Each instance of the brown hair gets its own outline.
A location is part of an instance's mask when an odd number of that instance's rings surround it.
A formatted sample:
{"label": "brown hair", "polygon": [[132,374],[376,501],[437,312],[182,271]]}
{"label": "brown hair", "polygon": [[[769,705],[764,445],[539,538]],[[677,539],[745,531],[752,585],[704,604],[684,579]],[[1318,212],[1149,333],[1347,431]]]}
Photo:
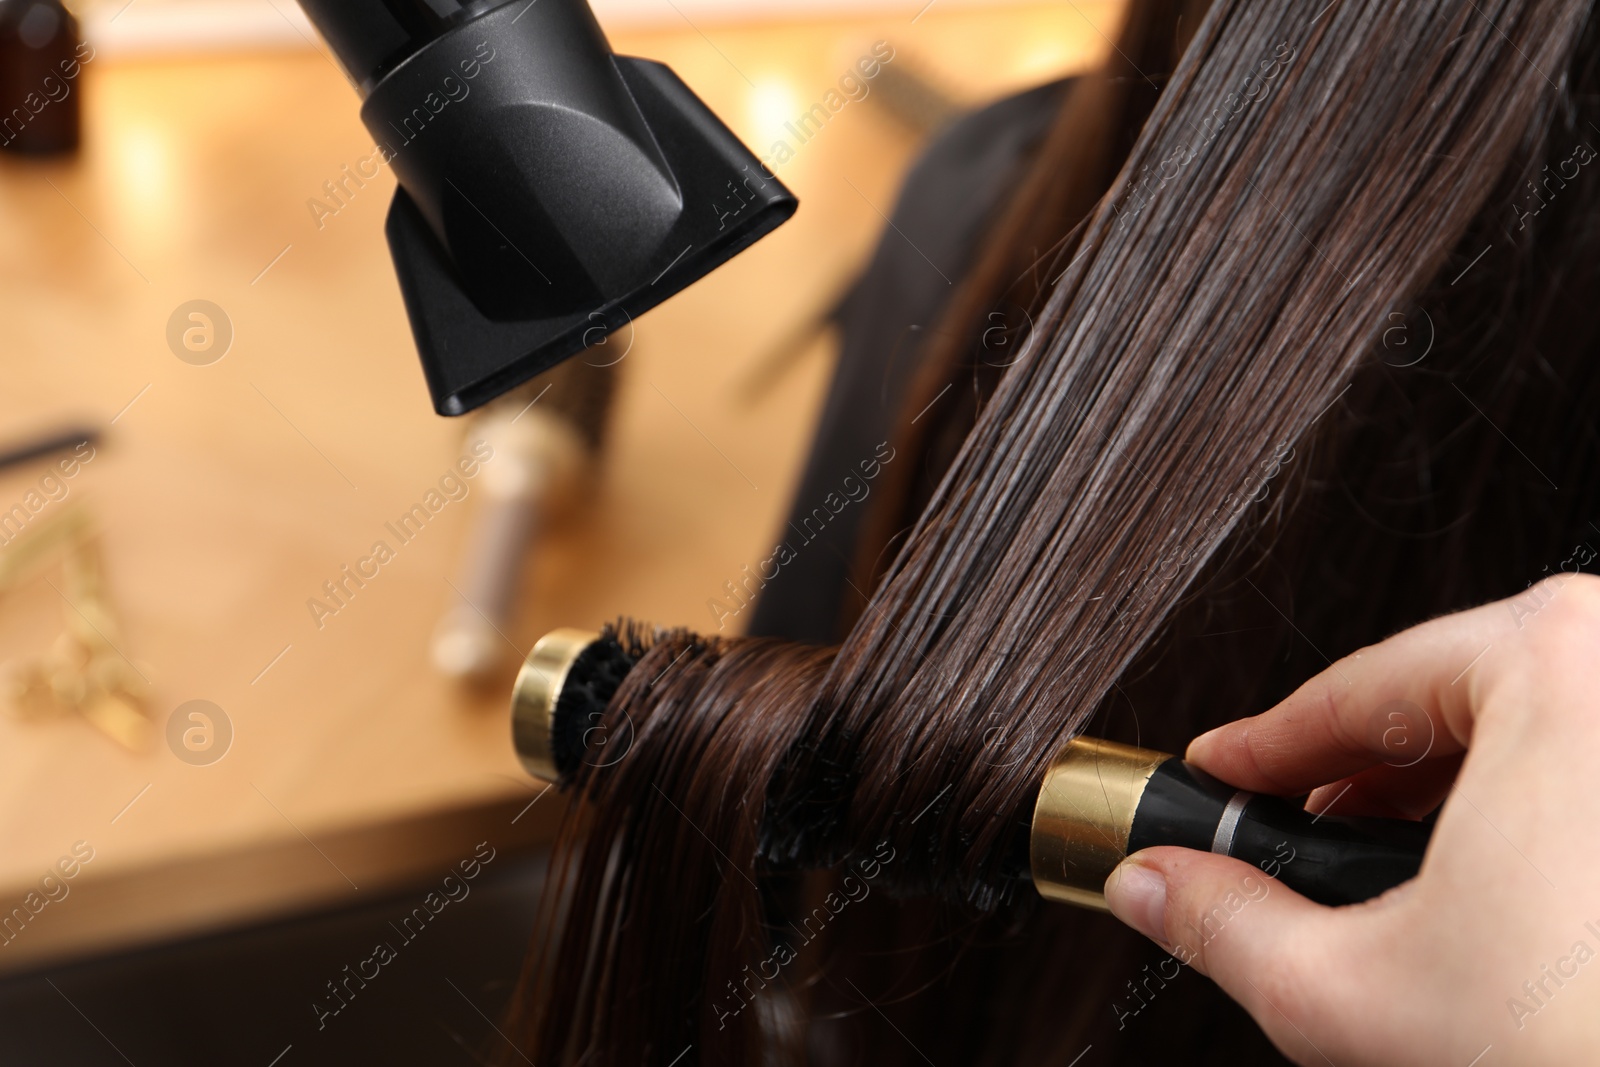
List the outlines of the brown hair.
{"label": "brown hair", "polygon": [[[1165,27],[1168,42],[1193,34],[1149,110],[1129,103],[1101,140],[1137,133],[1126,149],[1090,146],[1091,167],[1127,155],[1080,222],[1067,201],[1036,232],[1007,224],[963,291],[930,374],[986,374],[971,341],[1035,244],[1052,249],[1025,355],[973,390],[972,423],[926,497],[901,494],[916,521],[839,649],[623,629],[641,659],[605,712],[605,736],[631,739],[624,758],[588,761],[577,774],[520,1000],[531,1059],[541,1064],[828,1062],[1069,1062],[1087,1041],[1137,1057],[1116,998],[1140,951],[1102,918],[1031,906],[1016,863],[1038,779],[1055,748],[1088,725],[1177,748],[1197,726],[1254,711],[1337,654],[1432,613],[1517,589],[1560,560],[1600,485],[1592,315],[1578,312],[1598,262],[1593,169],[1561,167],[1594,133],[1595,54],[1586,0],[1482,0],[1478,2],[1215,0],[1199,25]],[[1072,146],[1058,136],[1041,155],[1026,202],[1073,181]],[[1165,1039],[1237,1052],[1200,1013],[1177,1012]],[[1433,329],[1426,359],[1384,347],[1397,316]]]}

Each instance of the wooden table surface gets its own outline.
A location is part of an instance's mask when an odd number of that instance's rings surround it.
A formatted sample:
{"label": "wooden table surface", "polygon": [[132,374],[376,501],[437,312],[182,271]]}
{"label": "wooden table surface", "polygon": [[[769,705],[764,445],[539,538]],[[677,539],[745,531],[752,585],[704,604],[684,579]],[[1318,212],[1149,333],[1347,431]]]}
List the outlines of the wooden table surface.
{"label": "wooden table surface", "polygon": [[[432,415],[381,231],[394,182],[386,171],[319,227],[306,201],[371,150],[353,92],[325,55],[309,50],[220,57],[90,61],[81,79],[86,144],[76,160],[41,164],[0,158],[0,444],[73,420],[103,428],[96,455],[34,519],[84,506],[102,529],[109,591],[122,623],[121,649],[149,681],[155,736],[145,751],[128,752],[80,717],[28,722],[0,708],[0,920],[13,913],[63,857],[92,850],[60,896],[0,934],[0,972],[368,898],[469,857],[478,841],[513,849],[547,838],[559,807],[521,773],[509,745],[505,686],[464,692],[430,668],[427,641],[446,607],[473,498],[450,506],[319,630],[305,604],[436,482],[460,448],[461,424]],[[803,201],[798,215],[768,239],[636,323],[599,484],[581,512],[544,542],[530,567],[511,641],[521,651],[553,625],[593,626],[619,615],[712,629],[706,600],[768,551],[782,520],[830,367],[822,344],[754,403],[738,387],[765,350],[818,307],[875,242],[918,137],[871,97],[851,103],[777,171]],[[967,104],[1092,63],[1114,33],[1118,3],[970,10],[940,6],[807,23],[610,30],[615,49],[668,62],[760,155],[876,41]],[[47,575],[0,597],[0,662],[39,654],[63,629],[61,582]],[[235,332],[228,355],[208,367],[180,362],[166,344],[167,322],[176,306],[200,297],[223,307]],[[178,760],[161,735],[173,708],[195,698],[216,703],[235,732],[223,759],[201,767]],[[45,469],[31,464],[0,475],[0,512],[23,500]]]}

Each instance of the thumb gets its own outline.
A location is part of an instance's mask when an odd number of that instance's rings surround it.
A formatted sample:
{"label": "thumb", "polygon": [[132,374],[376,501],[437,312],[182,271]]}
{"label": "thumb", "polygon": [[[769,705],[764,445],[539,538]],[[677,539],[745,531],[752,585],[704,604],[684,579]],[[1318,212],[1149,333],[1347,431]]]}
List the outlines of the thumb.
{"label": "thumb", "polygon": [[1257,868],[1234,858],[1175,847],[1146,848],[1122,862],[1106,882],[1105,893],[1111,914],[1157,942],[1178,961],[1210,977],[1252,1016],[1271,1040],[1297,1063],[1324,1063],[1360,1006],[1351,997],[1359,994],[1361,971],[1371,981],[1371,957],[1358,967],[1350,955],[1349,916],[1311,902]]}

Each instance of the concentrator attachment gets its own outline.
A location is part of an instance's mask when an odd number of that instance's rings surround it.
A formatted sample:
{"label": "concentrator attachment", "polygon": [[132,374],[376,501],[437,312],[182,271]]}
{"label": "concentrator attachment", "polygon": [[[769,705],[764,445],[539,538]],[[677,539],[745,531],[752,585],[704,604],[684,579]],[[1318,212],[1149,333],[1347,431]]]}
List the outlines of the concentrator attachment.
{"label": "concentrator attachment", "polygon": [[613,53],[584,0],[300,0],[363,97],[362,119],[399,182],[385,230],[435,409],[443,415],[461,415],[599,341],[763,237],[793,213],[798,202],[666,66]]}

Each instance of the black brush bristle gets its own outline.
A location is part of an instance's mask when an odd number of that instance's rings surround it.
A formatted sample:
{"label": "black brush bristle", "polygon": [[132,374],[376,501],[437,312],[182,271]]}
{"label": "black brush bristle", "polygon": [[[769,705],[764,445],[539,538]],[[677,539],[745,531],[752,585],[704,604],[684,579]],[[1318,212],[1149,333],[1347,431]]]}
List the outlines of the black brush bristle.
{"label": "black brush bristle", "polygon": [[557,699],[552,725],[552,754],[563,781],[569,779],[584,759],[587,735],[600,724],[611,699],[628,673],[653,643],[653,633],[635,622],[624,622],[607,625],[601,635],[581,652],[570,668]]}

